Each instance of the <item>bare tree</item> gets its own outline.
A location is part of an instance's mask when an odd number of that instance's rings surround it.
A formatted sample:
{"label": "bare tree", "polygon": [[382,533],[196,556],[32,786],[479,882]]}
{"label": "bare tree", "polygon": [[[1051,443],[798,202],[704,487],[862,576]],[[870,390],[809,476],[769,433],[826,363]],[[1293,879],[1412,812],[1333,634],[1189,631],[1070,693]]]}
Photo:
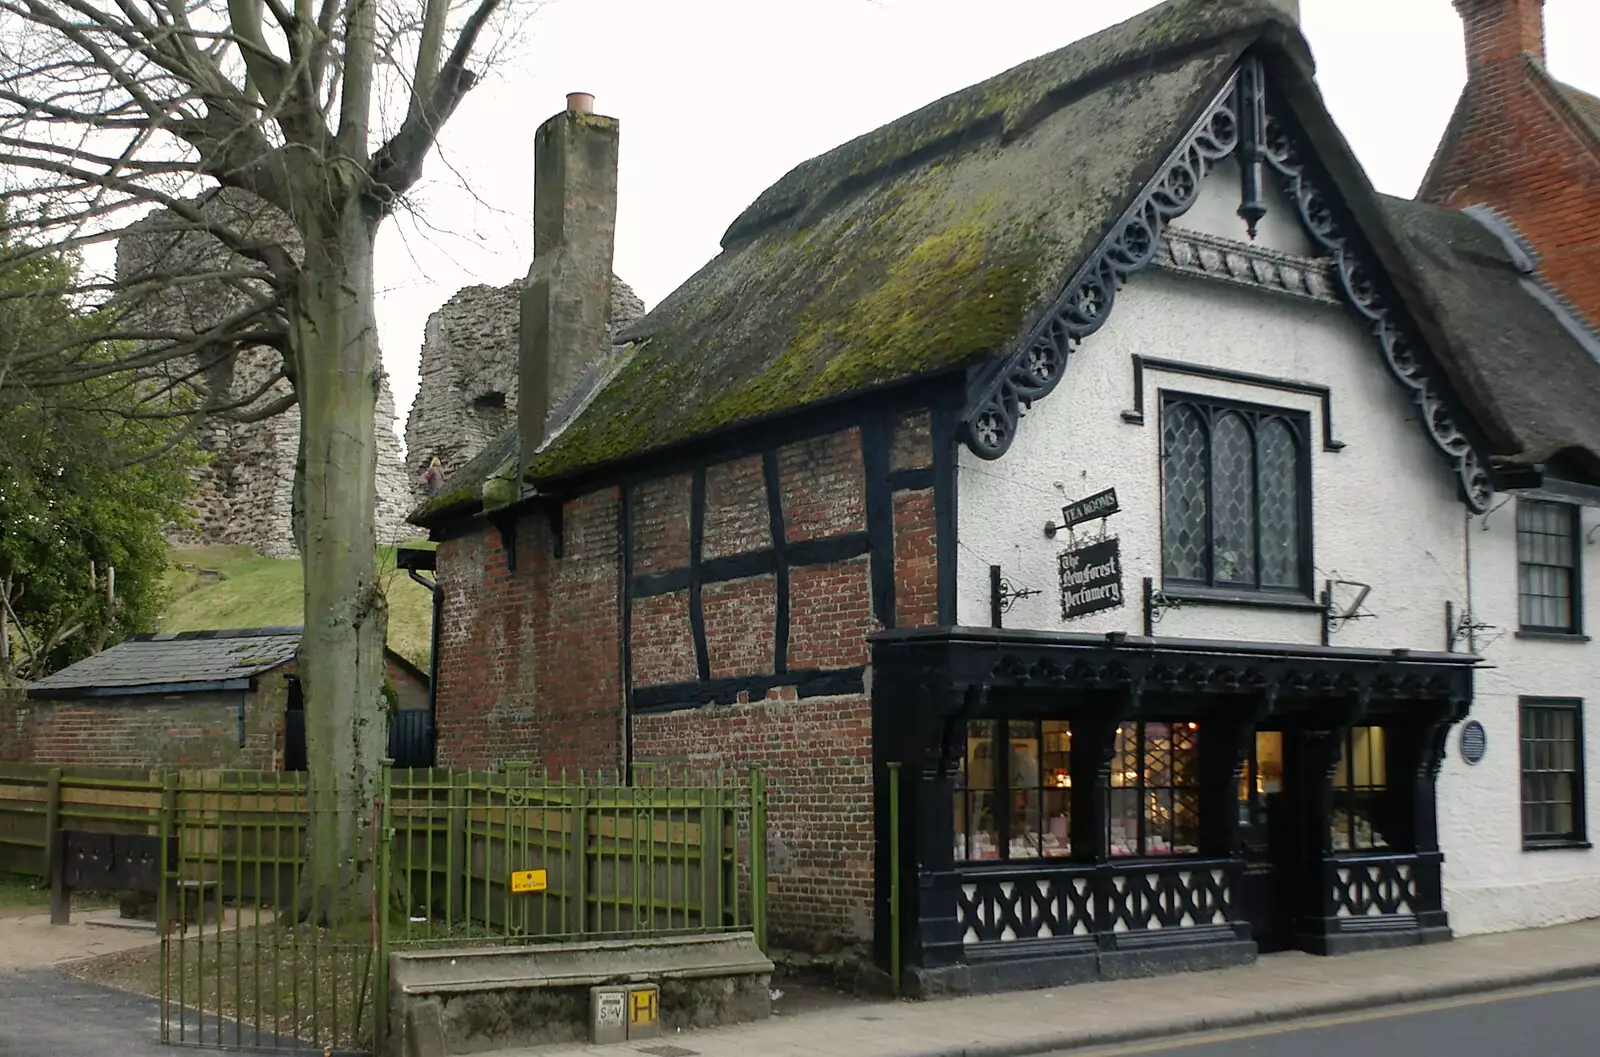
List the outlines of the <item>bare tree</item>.
{"label": "bare tree", "polygon": [[[370,811],[386,737],[383,655],[387,616],[375,565],[375,402],[380,379],[374,312],[374,239],[379,226],[418,179],[441,127],[473,86],[502,0],[0,0],[0,180],[10,208],[0,219],[0,271],[68,250],[85,266],[69,296],[98,323],[16,353],[0,365],[0,394],[42,391],[120,375],[139,388],[138,415],[198,418],[205,413],[258,418],[298,401],[302,414],[296,528],[305,571],[305,632],[297,662],[307,697],[307,740],[314,794],[312,906],[330,906],[369,885],[373,852]],[[92,265],[137,215],[143,240],[170,238],[171,251],[115,273]],[[277,356],[276,369],[239,392],[232,369],[240,354]]]}

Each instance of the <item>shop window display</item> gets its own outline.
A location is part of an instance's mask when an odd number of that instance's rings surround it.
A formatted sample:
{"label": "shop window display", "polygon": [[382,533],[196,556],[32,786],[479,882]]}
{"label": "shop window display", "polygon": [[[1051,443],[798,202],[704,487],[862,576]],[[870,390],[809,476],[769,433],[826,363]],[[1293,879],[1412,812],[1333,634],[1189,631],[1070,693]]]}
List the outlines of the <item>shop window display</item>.
{"label": "shop window display", "polygon": [[1259,731],[1255,733],[1252,749],[1240,779],[1238,794],[1240,835],[1246,854],[1252,858],[1263,858],[1270,853],[1273,817],[1283,789],[1283,734],[1278,731]]}
{"label": "shop window display", "polygon": [[969,721],[965,748],[954,796],[954,858],[958,861],[1009,860],[1070,857],[1071,737],[1070,724],[1064,721]]}
{"label": "shop window display", "polygon": [[1107,835],[1111,856],[1197,854],[1199,849],[1199,727],[1195,722],[1161,723],[1123,723],[1116,732],[1109,785]]}
{"label": "shop window display", "polygon": [[1332,782],[1334,807],[1331,823],[1332,850],[1336,852],[1354,852],[1386,849],[1389,845],[1380,829],[1379,814],[1387,789],[1387,764],[1384,731],[1380,726],[1352,727],[1341,742],[1339,759]]}

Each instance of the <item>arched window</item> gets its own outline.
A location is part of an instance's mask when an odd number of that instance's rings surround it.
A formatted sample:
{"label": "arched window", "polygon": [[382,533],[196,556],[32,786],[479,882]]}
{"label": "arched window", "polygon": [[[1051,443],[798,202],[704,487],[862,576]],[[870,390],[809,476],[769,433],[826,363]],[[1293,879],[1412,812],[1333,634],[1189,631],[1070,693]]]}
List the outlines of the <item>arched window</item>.
{"label": "arched window", "polygon": [[1239,590],[1310,592],[1309,463],[1305,415],[1174,394],[1164,398],[1162,440],[1163,508],[1163,572],[1165,583]]}

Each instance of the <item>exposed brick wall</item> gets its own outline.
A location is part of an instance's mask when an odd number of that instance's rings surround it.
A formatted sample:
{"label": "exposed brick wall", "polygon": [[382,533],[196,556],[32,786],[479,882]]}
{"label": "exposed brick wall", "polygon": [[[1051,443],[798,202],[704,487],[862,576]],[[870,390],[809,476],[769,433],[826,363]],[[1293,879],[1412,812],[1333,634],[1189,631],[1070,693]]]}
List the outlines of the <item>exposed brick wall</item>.
{"label": "exposed brick wall", "polygon": [[759,765],[767,772],[769,799],[769,899],[772,935],[781,941],[823,945],[834,938],[867,939],[871,934],[873,852],[873,803],[869,701],[859,697],[801,700],[768,700],[635,718],[634,731],[636,758],[668,761],[699,772]]}
{"label": "exposed brick wall", "polygon": [[776,599],[776,577],[769,575],[704,585],[702,594],[710,673],[713,678],[770,673],[773,669]]}
{"label": "exposed brick wall", "polygon": [[[1418,197],[1456,208],[1484,202],[1509,218],[1540,254],[1542,274],[1592,323],[1600,326],[1600,140],[1569,111],[1567,103],[1522,50],[1532,33],[1521,20],[1538,14],[1538,4],[1523,0],[1517,4],[1477,3],[1467,10],[1470,43],[1475,43],[1457,136],[1444,147]],[[1504,24],[1483,26],[1480,34],[1473,36],[1471,17],[1478,8],[1499,13]]]}
{"label": "exposed brick wall", "polygon": [[397,663],[393,657],[386,657],[386,669],[388,676],[396,691],[401,709],[427,709],[429,702],[428,686],[425,675],[420,677],[407,666]]}
{"label": "exposed brick wall", "polygon": [[852,428],[826,436],[810,439],[778,449],[778,457],[786,540],[793,542],[865,529],[864,471],[861,454],[859,429]]}
{"label": "exposed brick wall", "polygon": [[867,636],[875,629],[871,602],[869,558],[864,556],[846,561],[790,570],[790,605],[789,664],[790,670],[842,668],[865,664],[868,656]]}
{"label": "exposed brick wall", "polygon": [[282,760],[282,718],[287,702],[287,687],[278,670],[257,677],[255,689],[246,693],[246,742],[241,749],[238,734],[239,690],[183,694],[27,701],[28,721],[33,724],[33,751],[26,761],[44,764],[259,770],[279,770]]}
{"label": "exposed brick wall", "polygon": [[[620,741],[618,493],[604,490],[566,504],[566,557],[551,559],[546,518],[534,515],[518,524],[518,568],[508,574],[497,531],[486,528],[440,546],[438,560],[444,611],[440,642],[439,749],[441,762],[484,764],[515,759],[612,767],[625,755]],[[736,684],[695,694],[709,706],[633,717],[635,759],[667,758],[704,770],[759,764],[769,770],[773,922],[778,931],[815,941],[870,936],[872,825],[870,703],[860,696],[796,699],[796,687],[781,685],[754,701]],[[870,554],[821,564],[788,566],[787,671],[852,669],[868,662],[868,637],[875,629]],[[867,488],[861,429],[851,427],[774,450],[785,544],[833,539],[867,531]],[[766,570],[732,580],[700,584],[699,601],[710,678],[774,677],[778,576]],[[760,454],[706,465],[700,561],[771,556],[771,502]],[[696,682],[698,671],[688,589],[630,600],[628,665],[635,688]],[[635,575],[686,574],[691,562],[693,472],[636,483],[631,490],[632,571]],[[932,488],[902,488],[885,507],[891,521],[896,611],[901,624],[926,625],[937,622],[935,524]],[[933,464],[929,417],[925,412],[895,421],[887,433],[892,471],[923,470]]]}
{"label": "exposed brick wall", "polygon": [[932,466],[932,448],[930,414],[924,411],[903,416],[894,425],[891,436],[890,469],[895,470],[918,469]]}
{"label": "exposed brick wall", "polygon": [[633,683],[639,687],[694,681],[698,675],[689,614],[688,591],[680,591],[662,595],[637,599],[632,602],[631,634],[631,660]]}
{"label": "exposed brick wall", "polygon": [[686,566],[690,561],[691,485],[689,474],[643,482],[635,491],[633,501],[633,571],[635,575],[649,574]]}
{"label": "exposed brick wall", "polygon": [[36,711],[20,689],[0,688],[0,763],[25,763],[32,762],[38,727]]}
{"label": "exposed brick wall", "polygon": [[758,455],[709,467],[706,476],[706,507],[703,534],[702,557],[708,559],[765,549],[772,545],[770,508],[768,503],[761,457]]}
{"label": "exposed brick wall", "polygon": [[443,595],[437,671],[439,686],[436,732],[438,760],[442,764],[485,766],[505,759],[529,759],[533,736],[534,675],[532,662],[534,564],[550,547],[542,520],[530,517],[518,524],[519,566],[515,574],[508,573],[500,535],[491,529],[440,544],[437,556],[437,581]]}
{"label": "exposed brick wall", "polygon": [[438,581],[444,594],[439,663],[438,753],[441,764],[488,766],[507,761],[528,761],[545,766],[617,767],[622,761],[618,493],[608,488],[566,503],[564,515],[564,558],[553,558],[548,520],[541,514],[526,516],[517,523],[517,567],[509,571],[498,531],[489,529],[442,543],[438,555]]}
{"label": "exposed brick wall", "polygon": [[933,490],[901,491],[894,494],[894,543],[896,582],[896,624],[901,627],[929,627],[938,624],[937,541]]}
{"label": "exposed brick wall", "polygon": [[591,768],[617,767],[623,763],[623,690],[620,678],[620,493],[608,488],[567,503],[565,514],[565,556],[557,560],[544,556],[534,567],[548,572],[542,592],[535,594],[547,604],[533,639],[538,675],[533,759],[553,768],[570,765]]}

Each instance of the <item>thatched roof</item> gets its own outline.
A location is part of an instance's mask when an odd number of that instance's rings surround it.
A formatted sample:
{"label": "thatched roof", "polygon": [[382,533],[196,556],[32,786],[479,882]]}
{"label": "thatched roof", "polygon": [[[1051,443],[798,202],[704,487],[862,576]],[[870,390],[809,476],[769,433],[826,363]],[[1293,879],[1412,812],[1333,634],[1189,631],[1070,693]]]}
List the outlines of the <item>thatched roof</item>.
{"label": "thatched roof", "polygon": [[1528,318],[1527,293],[1475,257],[1454,266],[1480,269],[1439,283],[1419,245],[1463,238],[1460,222],[1482,231],[1471,218],[1419,219],[1380,200],[1321,101],[1308,48],[1292,20],[1266,0],[1170,0],[1144,14],[947,97],[796,167],[741,213],[724,235],[721,253],[625,333],[621,366],[571,422],[531,458],[520,456],[513,436],[479,459],[412,519],[424,524],[500,503],[482,500],[485,475],[496,493],[516,492],[515,466],[525,463],[527,482],[544,490],[688,441],[914,379],[960,371],[1015,348],[1219,91],[1246,50],[1258,55],[1357,227],[1396,288],[1483,445],[1497,455],[1515,457],[1540,446],[1522,435],[1527,407],[1497,404],[1481,341],[1450,320],[1460,297],[1519,299],[1507,318]]}

